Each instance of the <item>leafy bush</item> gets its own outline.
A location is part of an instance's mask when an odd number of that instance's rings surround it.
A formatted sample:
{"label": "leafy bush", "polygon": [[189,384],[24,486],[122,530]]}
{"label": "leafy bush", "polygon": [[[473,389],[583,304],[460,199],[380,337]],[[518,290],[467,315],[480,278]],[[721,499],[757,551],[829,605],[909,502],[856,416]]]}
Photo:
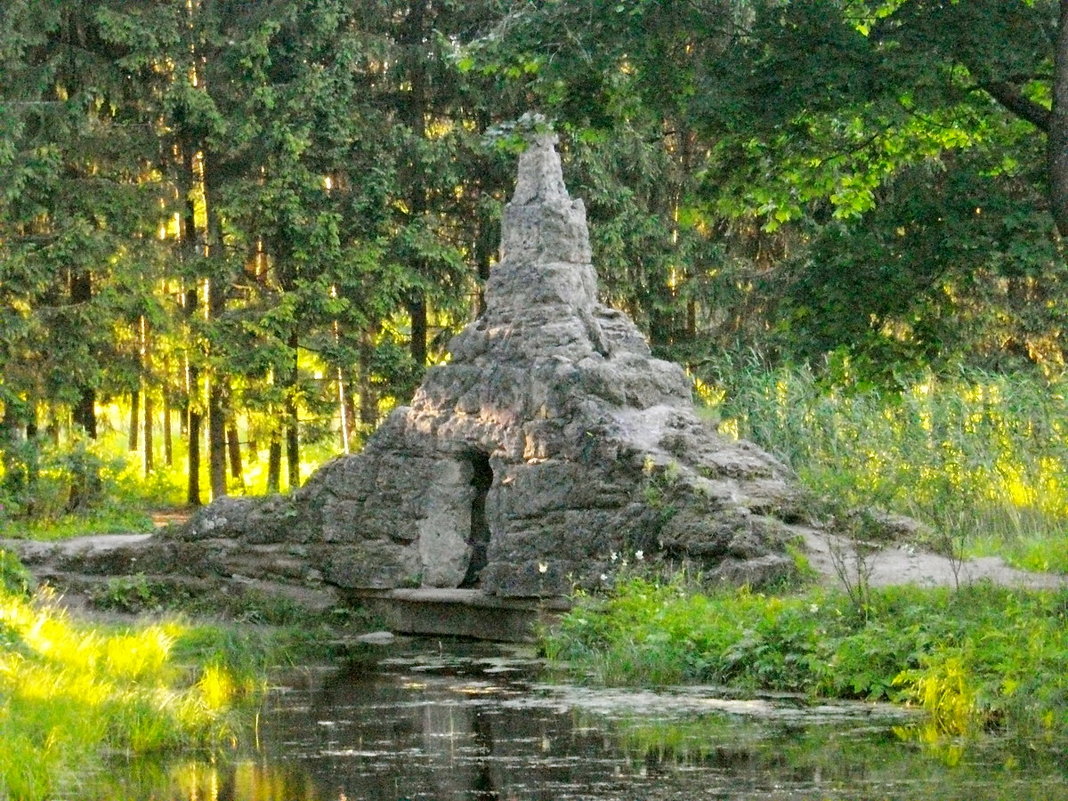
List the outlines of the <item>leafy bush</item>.
{"label": "leafy bush", "polygon": [[957,590],[898,588],[871,591],[870,605],[862,615],[844,594],[815,590],[788,597],[765,596],[742,590],[706,595],[678,581],[661,585],[633,578],[620,583],[609,598],[582,598],[543,641],[547,657],[570,671],[601,683],[654,685],[684,682],[717,683],[753,690],[799,691],[817,696],[905,701],[923,705],[943,732],[957,733],[991,726],[1068,736],[1068,592],[1027,592],[978,584]]}
{"label": "leafy bush", "polygon": [[0,597],[7,595],[28,596],[35,583],[31,574],[21,563],[15,554],[0,548]]}
{"label": "leafy bush", "polygon": [[133,576],[121,576],[109,578],[107,582],[93,593],[93,604],[100,608],[134,614],[161,608],[163,599],[157,588],[152,586],[144,574],[138,574]]}
{"label": "leafy bush", "polygon": [[101,444],[81,439],[60,448],[31,439],[5,445],[3,452],[3,472],[0,478],[0,491],[5,499],[4,518],[31,521],[54,521],[69,515],[84,514],[98,510],[117,494],[117,480],[126,465],[121,458],[105,456]]}

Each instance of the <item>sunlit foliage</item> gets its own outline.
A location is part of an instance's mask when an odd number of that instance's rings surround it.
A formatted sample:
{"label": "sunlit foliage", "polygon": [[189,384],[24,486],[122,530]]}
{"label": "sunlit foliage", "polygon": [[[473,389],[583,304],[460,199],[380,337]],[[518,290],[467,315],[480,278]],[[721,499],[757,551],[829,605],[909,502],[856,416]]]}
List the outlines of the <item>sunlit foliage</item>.
{"label": "sunlit foliage", "polygon": [[717,373],[724,394],[709,396],[722,431],[757,441],[792,465],[813,493],[835,498],[846,504],[873,505],[920,517],[940,536],[983,552],[1001,552],[1028,569],[1068,571],[1068,404],[1064,382],[1050,383],[1033,376],[964,371],[947,378],[929,372],[894,388],[859,380],[845,360],[829,365],[822,376],[807,368],[766,369],[757,363],[727,366]]}
{"label": "sunlit foliage", "polygon": [[[225,652],[203,652],[187,662],[179,657],[195,630],[177,622],[163,622],[130,629],[111,629],[73,622],[49,594],[29,595],[0,588],[0,798],[32,800],[53,797],[107,754],[139,755],[179,748],[215,748],[232,742],[241,729],[239,709],[260,691],[259,680],[246,670],[235,670]],[[17,566],[5,563],[4,576],[17,574]]]}
{"label": "sunlit foliage", "polygon": [[941,735],[968,734],[990,728],[1036,737],[1035,742],[1064,744],[1068,731],[1068,610],[1065,592],[1028,592],[975,584],[955,591],[897,588],[873,591],[863,611],[844,595],[818,589],[785,597],[730,590],[708,593],[682,579],[665,585],[631,577],[620,581],[606,599],[582,599],[543,640],[549,659],[572,674],[607,684],[661,685],[688,682],[726,685],[743,688],[802,692],[814,696],[883,699],[918,704],[929,714],[929,721]]}

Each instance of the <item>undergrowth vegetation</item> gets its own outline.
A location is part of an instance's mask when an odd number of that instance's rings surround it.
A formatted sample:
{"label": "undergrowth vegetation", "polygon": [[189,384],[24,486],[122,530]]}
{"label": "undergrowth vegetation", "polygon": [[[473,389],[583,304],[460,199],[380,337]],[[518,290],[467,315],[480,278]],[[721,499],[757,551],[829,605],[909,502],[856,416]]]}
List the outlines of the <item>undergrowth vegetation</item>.
{"label": "undergrowth vegetation", "polygon": [[713,372],[717,390],[704,392],[722,431],[755,441],[791,465],[809,490],[845,506],[871,505],[916,517],[932,529],[929,547],[974,555],[998,554],[1023,569],[1068,573],[1068,385],[1030,376],[966,371],[952,377],[929,375],[902,381],[895,389],[859,381],[844,360],[819,376],[808,368],[767,369],[757,364],[739,366],[724,362]]}
{"label": "undergrowth vegetation", "polygon": [[62,445],[25,440],[4,453],[0,473],[0,536],[57,539],[87,533],[123,533],[150,530],[152,522],[147,510],[152,506],[165,505],[170,498],[158,475],[147,481],[140,477],[138,468],[113,441],[92,442],[80,438]]}
{"label": "undergrowth vegetation", "polygon": [[680,579],[664,584],[633,578],[621,581],[607,598],[580,597],[576,606],[543,641],[548,658],[574,674],[602,684],[665,685],[683,683],[718,684],[749,690],[791,691],[817,696],[906,702],[924,707],[934,733],[957,735],[993,728],[1041,741],[1068,742],[1068,593],[1013,590],[980,583],[955,590],[906,587],[872,590],[869,607],[860,609],[843,594],[817,589],[779,598],[743,590],[703,593]]}
{"label": "undergrowth vegetation", "polygon": [[[146,476],[140,454],[128,450],[124,431],[108,428],[95,441],[79,437],[59,444],[44,440],[24,440],[0,453],[0,537],[52,540],[87,534],[147,532],[153,528],[152,512],[185,506],[187,457],[184,443],[176,441],[171,465],[159,458]],[[266,492],[267,452],[246,453],[241,476],[229,476],[228,491],[232,494],[262,494]],[[303,447],[300,474],[305,480],[319,465],[337,454],[331,442],[320,442]]]}
{"label": "undergrowth vegetation", "polygon": [[262,691],[269,645],[251,634],[165,621],[131,628],[106,628],[73,622],[46,592],[29,595],[30,577],[10,555],[0,550],[0,799],[32,800],[61,796],[63,787],[110,756],[135,756],[183,748],[213,749],[234,743],[243,729],[242,720]]}

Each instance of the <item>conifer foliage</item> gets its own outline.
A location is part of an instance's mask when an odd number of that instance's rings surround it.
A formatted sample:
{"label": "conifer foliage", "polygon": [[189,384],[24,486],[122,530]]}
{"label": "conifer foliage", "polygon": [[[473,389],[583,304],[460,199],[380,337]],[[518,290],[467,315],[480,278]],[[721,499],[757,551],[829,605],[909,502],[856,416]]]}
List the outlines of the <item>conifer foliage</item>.
{"label": "conifer foliage", "polygon": [[[511,187],[519,117],[529,109],[545,113],[560,133],[568,185],[587,205],[604,298],[638,320],[658,352],[712,377],[725,354],[818,365],[847,363],[873,382],[892,382],[904,373],[965,363],[987,370],[1028,369],[1049,378],[1063,372],[1068,283],[1062,242],[1068,218],[1068,0],[930,2],[923,0],[563,0],[559,2],[423,0],[5,0],[0,11],[0,501],[25,512],[49,442],[65,448],[120,426],[148,472],[188,454],[185,500],[194,504],[240,488],[241,467],[264,450],[269,489],[299,484],[301,453],[310,442],[332,441],[334,451],[353,449],[393,403],[405,399],[456,329],[479,310],[480,288],[495,259],[501,205]],[[75,507],[95,491],[92,466],[64,504]]]}

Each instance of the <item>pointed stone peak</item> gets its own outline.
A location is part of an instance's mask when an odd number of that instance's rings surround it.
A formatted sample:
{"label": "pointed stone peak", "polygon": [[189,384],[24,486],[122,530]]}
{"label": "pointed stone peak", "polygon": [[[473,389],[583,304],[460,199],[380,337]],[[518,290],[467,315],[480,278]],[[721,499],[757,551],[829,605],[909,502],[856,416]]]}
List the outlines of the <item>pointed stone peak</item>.
{"label": "pointed stone peak", "polygon": [[560,158],[555,148],[558,141],[557,135],[550,133],[541,133],[533,136],[528,148],[519,157],[517,185],[511,202],[514,206],[535,203],[565,203],[570,204],[571,200],[564,183]]}
{"label": "pointed stone peak", "polygon": [[502,219],[501,268],[508,269],[506,265],[527,264],[542,265],[560,263],[578,265],[581,271],[590,275],[582,277],[589,303],[597,292],[583,201],[571,198],[564,183],[560,158],[555,147],[557,136],[552,133],[537,132],[531,135],[529,147],[520,155],[516,188],[512,199],[505,207]]}
{"label": "pointed stone peak", "polygon": [[486,309],[450,343],[453,360],[428,370],[410,405],[396,408],[358,454],[333,460],[293,494],[265,499],[219,499],[137,563],[180,567],[182,575],[202,575],[222,565],[224,574],[253,575],[258,581],[335,588],[339,593],[421,586],[453,588],[477,582],[486,594],[521,597],[568,594],[574,581],[586,588],[603,587],[618,553],[644,553],[654,572],[691,564],[711,579],[751,584],[780,580],[795,568],[783,545],[795,538],[794,521],[804,521],[803,496],[789,485],[787,469],[751,444],[722,440],[694,414],[689,379],[680,366],[654,358],[638,329],[626,315],[599,303],[583,202],[567,195],[553,135],[535,118],[528,150],[520,157],[516,194],[502,212],[502,260],[492,268],[485,290]]}

